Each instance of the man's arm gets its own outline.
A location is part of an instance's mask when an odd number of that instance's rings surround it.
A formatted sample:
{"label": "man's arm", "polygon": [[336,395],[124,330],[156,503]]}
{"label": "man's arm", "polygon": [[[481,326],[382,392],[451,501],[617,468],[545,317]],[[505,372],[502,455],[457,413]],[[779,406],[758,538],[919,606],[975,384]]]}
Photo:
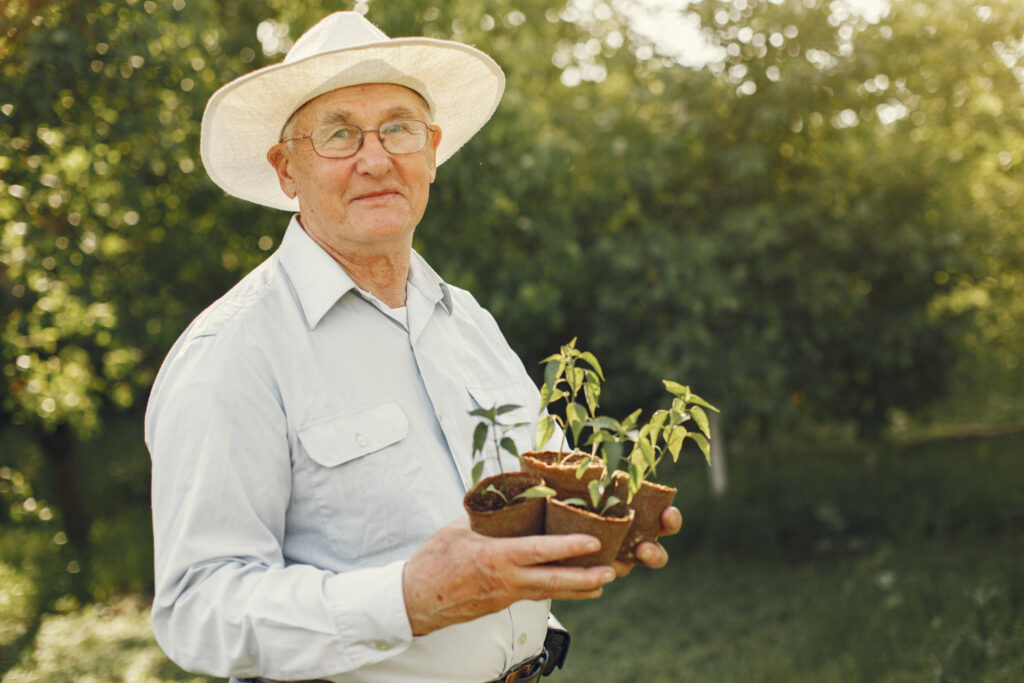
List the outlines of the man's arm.
{"label": "man's arm", "polygon": [[153,510],[156,584],[152,620],[158,642],[172,659],[187,670],[219,676],[263,676],[282,679],[311,678],[351,670],[392,657],[406,649],[412,638],[402,596],[402,563],[338,574],[307,564],[285,565],[283,546],[292,479],[286,418],[266,369],[248,363],[239,345],[206,338],[195,340],[172,361],[179,366],[158,381],[147,416],[147,440],[153,459]]}

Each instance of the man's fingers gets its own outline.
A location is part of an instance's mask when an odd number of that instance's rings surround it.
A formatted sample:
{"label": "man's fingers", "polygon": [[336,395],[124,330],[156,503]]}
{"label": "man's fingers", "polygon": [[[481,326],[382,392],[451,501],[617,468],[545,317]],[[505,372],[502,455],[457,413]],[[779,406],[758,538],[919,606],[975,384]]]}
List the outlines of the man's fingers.
{"label": "man's fingers", "polygon": [[525,590],[532,592],[535,599],[551,598],[556,599],[582,599],[600,596],[603,586],[615,579],[615,572],[609,566],[587,567],[536,566],[521,569],[517,578]]}
{"label": "man's fingers", "polygon": [[673,535],[679,532],[683,523],[682,515],[678,508],[671,506],[664,509],[661,515],[661,523],[662,527],[660,535]]}
{"label": "man's fingers", "polygon": [[566,534],[562,535],[528,536],[514,538],[500,539],[500,552],[507,555],[512,562],[523,567],[546,564],[591,553],[600,550],[600,541],[595,537],[584,534]]}
{"label": "man's fingers", "polygon": [[659,544],[645,541],[638,544],[635,550],[635,557],[648,567],[654,569],[659,569],[665,566],[669,560],[667,551]]}

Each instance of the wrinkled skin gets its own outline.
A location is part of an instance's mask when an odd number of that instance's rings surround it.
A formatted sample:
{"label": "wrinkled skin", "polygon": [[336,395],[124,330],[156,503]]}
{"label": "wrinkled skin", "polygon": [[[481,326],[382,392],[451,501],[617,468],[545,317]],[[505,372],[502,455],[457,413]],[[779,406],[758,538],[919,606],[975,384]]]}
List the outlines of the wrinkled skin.
{"label": "wrinkled skin", "polygon": [[[566,567],[549,565],[555,561],[592,552],[600,547],[596,538],[582,534],[519,537],[515,538],[488,538],[471,531],[465,517],[441,529],[410,558],[403,572],[403,588],[406,607],[414,635],[423,635],[446,626],[471,620],[501,610],[520,600],[579,600],[599,597],[605,584],[630,572],[632,565],[617,562],[611,567]],[[637,558],[650,568],[662,568],[668,561],[667,552],[659,544],[644,542],[636,551]],[[678,509],[670,506],[662,514],[662,536],[677,533],[683,520]],[[459,562],[452,563],[452,557],[461,558]]]}

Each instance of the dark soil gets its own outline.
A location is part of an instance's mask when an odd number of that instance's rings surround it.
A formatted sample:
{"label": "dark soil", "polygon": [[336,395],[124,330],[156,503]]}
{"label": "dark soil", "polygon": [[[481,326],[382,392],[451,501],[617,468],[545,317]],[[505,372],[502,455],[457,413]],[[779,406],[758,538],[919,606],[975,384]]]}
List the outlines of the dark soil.
{"label": "dark soil", "polygon": [[492,492],[474,492],[467,499],[466,503],[469,508],[475,511],[487,511],[500,509],[510,505],[515,505],[526,501],[523,499],[513,500],[513,497],[537,484],[533,481],[507,476],[504,485],[499,481],[494,484],[508,499],[508,504],[498,495]]}

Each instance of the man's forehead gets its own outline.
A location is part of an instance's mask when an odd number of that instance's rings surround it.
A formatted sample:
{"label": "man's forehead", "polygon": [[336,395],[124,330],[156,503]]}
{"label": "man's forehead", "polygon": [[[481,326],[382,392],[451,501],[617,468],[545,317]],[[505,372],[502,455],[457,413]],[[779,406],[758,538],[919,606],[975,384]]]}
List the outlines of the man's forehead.
{"label": "man's forehead", "polygon": [[343,87],[325,93],[304,104],[292,117],[306,111],[320,118],[328,115],[333,119],[346,118],[356,110],[362,110],[368,108],[405,115],[429,115],[430,109],[424,97],[416,91],[403,85],[388,83],[372,83]]}

